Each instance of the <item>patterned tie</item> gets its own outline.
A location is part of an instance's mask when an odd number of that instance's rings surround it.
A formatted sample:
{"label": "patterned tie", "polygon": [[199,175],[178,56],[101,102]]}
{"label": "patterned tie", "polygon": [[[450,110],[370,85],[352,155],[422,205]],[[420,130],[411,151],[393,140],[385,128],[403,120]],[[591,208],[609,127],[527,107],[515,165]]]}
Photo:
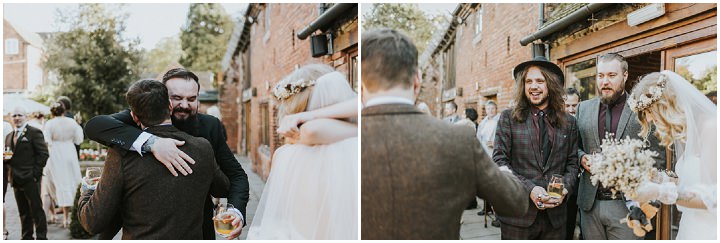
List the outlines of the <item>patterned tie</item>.
{"label": "patterned tie", "polygon": [[540,127],[542,146],[541,151],[543,158],[543,167],[544,167],[548,160],[550,153],[550,143],[547,130],[546,125],[544,120],[545,114],[542,110],[538,113],[539,117],[539,129]]}

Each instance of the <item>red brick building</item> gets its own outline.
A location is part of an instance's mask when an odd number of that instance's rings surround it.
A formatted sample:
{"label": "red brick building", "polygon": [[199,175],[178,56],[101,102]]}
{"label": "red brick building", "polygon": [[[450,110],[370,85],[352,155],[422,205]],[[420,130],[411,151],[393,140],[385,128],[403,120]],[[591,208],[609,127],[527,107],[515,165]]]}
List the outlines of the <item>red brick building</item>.
{"label": "red brick building", "polygon": [[[573,87],[579,90],[582,101],[597,96],[595,76],[597,56],[607,53],[619,53],[625,57],[629,65],[629,77],[625,88],[629,91],[641,76],[650,72],[665,70],[672,70],[684,77],[704,93],[717,90],[717,3],[605,3],[517,4],[473,4],[459,4],[453,13],[453,21],[440,31],[419,60],[423,73],[423,87],[419,101],[427,102],[436,117],[441,117],[444,109],[443,103],[454,101],[458,106],[458,114],[466,107],[475,107],[482,114],[483,103],[487,100],[496,100],[501,110],[511,107],[511,93],[514,87],[510,71],[515,65],[532,57],[534,53],[545,56],[563,69],[565,76],[565,87]],[[674,239],[678,223],[681,215],[666,205],[658,217],[658,239]],[[668,171],[674,166],[668,161]]]}
{"label": "red brick building", "polygon": [[508,108],[511,102],[511,95],[514,84],[510,71],[515,65],[532,58],[531,49],[518,44],[520,38],[538,29],[539,4],[526,4],[462,3],[453,12],[452,20],[443,31],[438,32],[429,46],[420,58],[420,66],[423,72],[423,86],[419,100],[428,104],[435,117],[442,117],[445,102],[455,102],[458,106],[458,115],[466,108],[475,108],[480,115],[481,120],[484,116],[484,103],[489,100],[497,101],[499,111]]}
{"label": "red brick building", "polygon": [[47,73],[41,68],[40,63],[43,57],[43,39],[36,33],[17,28],[4,19],[3,40],[4,45],[3,74],[3,93],[19,93],[32,92],[40,85],[47,83]]}
{"label": "red brick building", "polygon": [[[228,144],[233,151],[246,155],[252,160],[254,171],[266,178],[270,168],[270,158],[276,148],[282,144],[277,132],[277,102],[271,94],[271,89],[280,79],[302,65],[314,63],[325,63],[346,74],[353,87],[357,87],[358,23],[357,4],[339,3],[335,4],[312,3],[308,4],[255,3],[250,4],[242,20],[237,23],[222,64],[224,72],[221,78],[219,104],[228,136]],[[319,42],[314,49],[317,57],[313,57],[314,52],[310,45],[313,40]]]}

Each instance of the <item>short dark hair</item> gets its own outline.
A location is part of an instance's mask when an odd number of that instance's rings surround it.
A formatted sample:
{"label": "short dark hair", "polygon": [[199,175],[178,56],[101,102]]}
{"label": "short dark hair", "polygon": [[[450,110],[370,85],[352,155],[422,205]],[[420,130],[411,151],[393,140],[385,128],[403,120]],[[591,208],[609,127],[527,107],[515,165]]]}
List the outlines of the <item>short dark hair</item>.
{"label": "short dark hair", "polygon": [[169,118],[171,113],[169,108],[170,104],[168,91],[164,84],[159,81],[151,79],[147,79],[138,81],[131,85],[126,94],[126,99],[133,113],[144,126],[151,126],[159,124]]}
{"label": "short dark hair", "polygon": [[711,91],[707,93],[706,96],[707,97],[716,97],[717,95],[717,91]]}
{"label": "short dark hair", "polygon": [[57,102],[61,102],[65,109],[66,110],[71,110],[72,108],[72,103],[69,97],[65,96],[61,96],[57,98]]}
{"label": "short dark hair", "polygon": [[184,79],[189,81],[194,80],[198,86],[198,91],[200,88],[199,79],[197,75],[190,71],[184,68],[174,68],[169,70],[163,75],[162,79],[162,83],[165,84],[168,80],[176,78],[179,78]]}
{"label": "short dark hair", "polygon": [[361,61],[363,66],[361,70],[364,87],[371,91],[384,90],[397,87],[409,88],[413,86],[414,77],[417,73],[418,61],[418,51],[411,38],[397,30],[385,28],[363,32],[361,40]]}
{"label": "short dark hair", "polygon": [[477,111],[473,108],[466,108],[465,111],[465,116],[469,119],[474,122],[478,119],[478,115]]}
{"label": "short dark hair", "polygon": [[572,87],[570,87],[565,90],[565,95],[568,96],[577,95],[579,98],[579,92],[577,91],[578,90]]}
{"label": "short dark hair", "polygon": [[599,55],[598,61],[601,62],[608,62],[614,60],[620,62],[623,72],[627,72],[628,70],[628,64],[624,57],[622,55],[615,53],[607,53],[600,56]]}

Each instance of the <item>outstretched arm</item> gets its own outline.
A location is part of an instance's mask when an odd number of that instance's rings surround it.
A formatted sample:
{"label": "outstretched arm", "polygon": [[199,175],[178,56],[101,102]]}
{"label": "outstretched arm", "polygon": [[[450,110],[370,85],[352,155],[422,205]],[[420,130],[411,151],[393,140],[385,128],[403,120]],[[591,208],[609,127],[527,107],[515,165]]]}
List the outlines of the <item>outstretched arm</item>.
{"label": "outstretched arm", "polygon": [[168,169],[174,176],[178,175],[177,171],[184,175],[193,173],[187,163],[193,164],[196,162],[186,154],[176,147],[184,145],[184,141],[166,138],[160,138],[148,133],[142,131],[133,120],[130,114],[130,108],[125,110],[111,115],[100,115],[95,117],[88,121],[85,127],[85,132],[88,138],[107,146],[118,148],[128,151],[134,151],[150,153]]}
{"label": "outstretched arm", "polygon": [[305,123],[301,126],[299,136],[296,142],[302,144],[309,145],[328,144],[340,141],[352,137],[357,137],[358,129],[357,125],[353,123],[332,119],[316,119]]}
{"label": "outstretched arm", "polygon": [[299,131],[299,125],[312,120],[322,118],[333,118],[337,119],[352,118],[356,118],[358,115],[358,102],[357,98],[353,98],[346,101],[325,107],[316,110],[303,112],[285,116],[279,122],[278,134],[287,137],[295,137]]}

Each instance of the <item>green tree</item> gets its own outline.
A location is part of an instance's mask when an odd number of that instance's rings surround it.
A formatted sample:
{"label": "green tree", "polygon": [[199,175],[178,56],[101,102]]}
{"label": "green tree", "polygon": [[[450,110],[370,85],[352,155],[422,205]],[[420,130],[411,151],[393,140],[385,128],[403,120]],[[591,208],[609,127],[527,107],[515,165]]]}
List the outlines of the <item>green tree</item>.
{"label": "green tree", "polygon": [[183,54],[183,52],[180,41],[177,37],[167,37],[160,40],[153,49],[143,54],[142,73],[143,77],[155,78],[159,73],[164,73],[169,66],[174,63],[178,63]]}
{"label": "green tree", "polygon": [[125,30],[125,21],[128,16],[122,9],[123,5],[107,9],[105,4],[79,4],[78,8],[58,12],[57,22],[66,27],[67,31],[60,31],[50,37],[47,43],[46,58],[42,65],[56,75],[60,82],[56,92],[57,96],[63,95],[67,96],[73,100],[73,110],[81,115],[84,121],[95,115],[114,113],[126,106],[124,95],[129,84],[137,79],[140,54],[137,48],[139,40],[132,40],[124,39],[122,34]]}
{"label": "green tree", "polygon": [[226,49],[234,24],[221,5],[216,3],[194,3],[190,5],[185,26],[182,27],[180,36],[182,49],[185,53],[180,59],[180,64],[194,71],[206,71],[219,72],[221,67],[220,63],[225,53]]}
{"label": "green tree", "polygon": [[419,53],[422,54],[432,38],[434,33],[439,30],[440,26],[447,22],[447,18],[441,15],[435,15],[428,14],[422,11],[417,4],[378,3],[374,3],[371,12],[367,13],[363,16],[363,23],[362,27],[364,31],[384,27],[403,31],[411,37],[418,48]]}

